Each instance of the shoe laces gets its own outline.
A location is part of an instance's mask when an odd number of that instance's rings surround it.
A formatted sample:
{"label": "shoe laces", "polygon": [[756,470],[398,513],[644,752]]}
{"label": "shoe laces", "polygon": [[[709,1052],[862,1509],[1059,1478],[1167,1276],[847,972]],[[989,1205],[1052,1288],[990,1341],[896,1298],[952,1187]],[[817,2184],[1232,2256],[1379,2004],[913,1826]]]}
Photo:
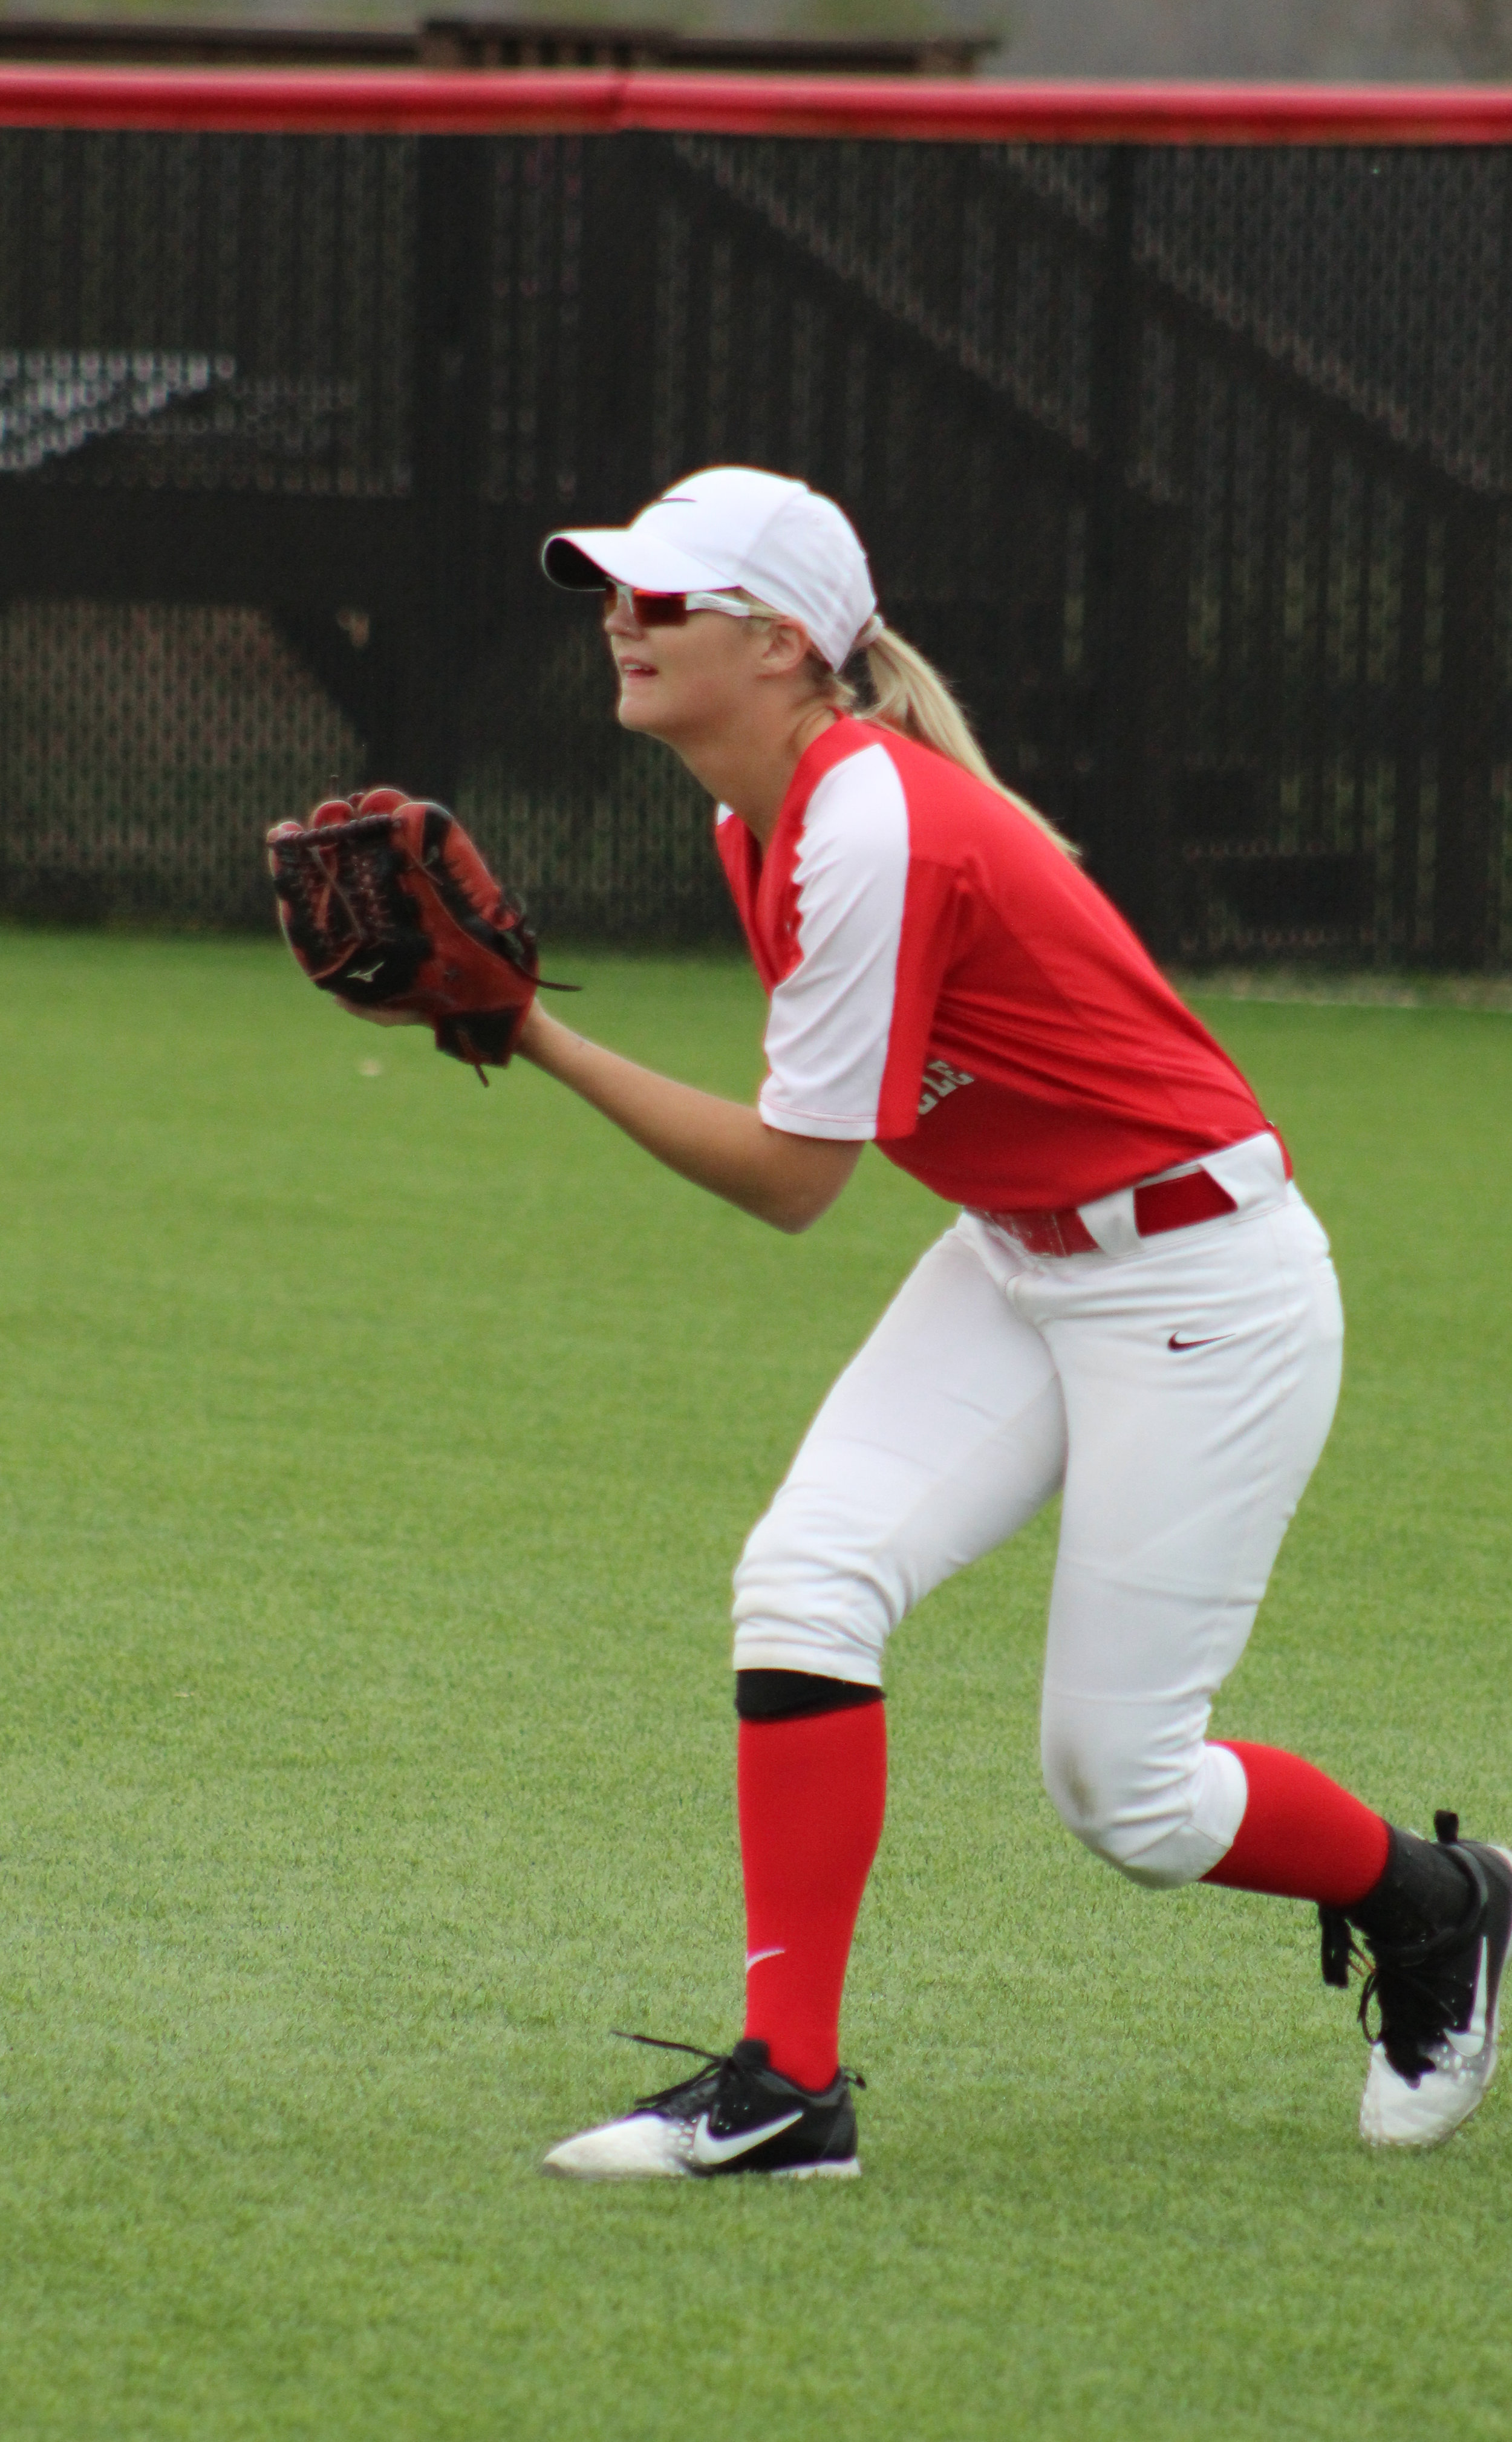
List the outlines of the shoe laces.
{"label": "shoe laces", "polygon": [[658,2110],[666,2105],[685,2103],[696,2107],[704,2098],[705,2089],[710,2102],[717,2092],[722,2071],[734,2066],[732,2055],[716,2053],[689,2044],[615,2029],[609,2032],[618,2039],[688,2054],[704,2062],[707,2066],[670,2087],[635,2099],[634,2110]]}
{"label": "shoe laces", "polygon": [[[635,2100],[634,2110],[661,2111],[671,2105],[693,2116],[706,2105],[713,2108],[727,2079],[737,2079],[748,2073],[746,2066],[731,2052],[720,2054],[688,2043],[616,2029],[609,2031],[616,2038],[653,2048],[686,2053],[707,2065],[681,2082]],[[847,2087],[864,2089],[866,2082],[861,2073],[842,2066],[838,2073]]]}
{"label": "shoe laces", "polygon": [[1357,2014],[1368,2042],[1380,2045],[1393,2069],[1413,2086],[1435,2066],[1431,2049],[1442,2041],[1472,2000],[1478,1941],[1486,1915],[1489,1894],[1485,1873],[1474,1854],[1456,1845],[1453,1852],[1471,1887],[1471,1906],[1461,1923],[1441,1928],[1416,1941],[1392,1944],[1371,1937],[1369,1954],[1361,1950],[1341,1909],[1319,1906],[1323,1982],[1346,1989],[1354,1964],[1366,1970]]}

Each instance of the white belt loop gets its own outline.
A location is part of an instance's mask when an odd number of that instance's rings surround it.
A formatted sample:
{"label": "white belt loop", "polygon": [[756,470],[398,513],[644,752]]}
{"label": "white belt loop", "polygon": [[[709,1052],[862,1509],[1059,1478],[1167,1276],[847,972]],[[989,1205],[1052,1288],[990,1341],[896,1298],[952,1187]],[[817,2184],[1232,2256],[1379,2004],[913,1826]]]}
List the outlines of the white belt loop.
{"label": "white belt loop", "polygon": [[1102,1253],[1111,1256],[1121,1256],[1134,1251],[1141,1243],[1135,1220],[1134,1187],[1130,1186],[1078,1208],[1082,1220]]}
{"label": "white belt loop", "polygon": [[1280,1141],[1273,1131],[1268,1130],[1203,1157],[1201,1165],[1233,1198],[1239,1215],[1259,1209],[1267,1209],[1285,1200],[1288,1185],[1285,1160]]}

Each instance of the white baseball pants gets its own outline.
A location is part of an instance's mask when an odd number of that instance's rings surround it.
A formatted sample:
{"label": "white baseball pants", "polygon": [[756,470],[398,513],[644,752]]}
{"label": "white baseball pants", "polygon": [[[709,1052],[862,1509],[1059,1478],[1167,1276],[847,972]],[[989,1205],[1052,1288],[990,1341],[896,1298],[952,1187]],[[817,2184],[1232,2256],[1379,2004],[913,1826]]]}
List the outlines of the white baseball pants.
{"label": "white baseball pants", "polygon": [[1239,1759],[1205,1739],[1214,1691],[1241,1655],[1283,1536],[1328,1433],[1339,1382],[1343,1321],[1326,1239],[1266,1135],[1203,1161],[1237,1202],[1232,1214],[1141,1241],[1134,1229],[1132,1190],[1082,1209],[1098,1252],[1033,1258],[982,1217],[967,1213],[923,1258],[819,1412],[770,1510],[752,1533],[736,1574],[736,1668],[787,1668],[880,1686],[885,1639],[924,1594],[1022,1527],[1059,1488],[1065,1493],[1044,1679],[1042,1754],[1046,1784],[1066,1825],[1093,1850],[1140,1883],[1168,1887],[1200,1878],[1228,1851],[1248,1797]]}

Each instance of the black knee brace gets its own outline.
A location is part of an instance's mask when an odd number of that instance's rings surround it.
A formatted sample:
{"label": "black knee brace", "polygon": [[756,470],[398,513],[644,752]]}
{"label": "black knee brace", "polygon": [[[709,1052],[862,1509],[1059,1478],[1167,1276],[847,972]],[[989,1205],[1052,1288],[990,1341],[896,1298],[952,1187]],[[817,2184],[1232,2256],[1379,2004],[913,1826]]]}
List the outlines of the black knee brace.
{"label": "black knee brace", "polygon": [[741,1721],[774,1722],[822,1714],[883,1702],[882,1688],[798,1670],[758,1669],[737,1670],[735,1708]]}

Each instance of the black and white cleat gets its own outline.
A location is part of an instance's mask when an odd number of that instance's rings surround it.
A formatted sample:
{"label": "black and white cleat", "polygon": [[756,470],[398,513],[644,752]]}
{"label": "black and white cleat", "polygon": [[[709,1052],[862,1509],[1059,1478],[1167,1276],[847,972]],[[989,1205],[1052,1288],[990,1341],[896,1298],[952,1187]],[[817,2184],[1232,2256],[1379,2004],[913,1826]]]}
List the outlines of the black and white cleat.
{"label": "black and white cleat", "polygon": [[860,2175],[852,2088],[865,2081],[843,2068],[829,2087],[814,2094],[772,2070],[766,2043],[744,2038],[725,2056],[657,2038],[633,2036],[627,2039],[692,2053],[707,2066],[678,2085],[640,2099],[627,2115],[557,2144],[544,2159],[542,2170],[556,2176],[592,2180],[655,2178],[706,2178],[751,2173],[789,2178],[852,2178]]}
{"label": "black and white cleat", "polygon": [[[1503,1974],[1512,1935],[1512,1851],[1460,1838],[1457,1815],[1443,1812],[1434,1818],[1438,1842],[1452,1857],[1466,1881],[1466,1910],[1458,1922],[1433,1930],[1416,1941],[1392,1945],[1366,1936],[1372,1959],[1359,2012],[1371,2043],[1370,2062],[1360,2112],[1360,2136],[1370,2146],[1427,2148],[1446,2141],[1480,2104],[1495,2070]],[[1374,2032],[1369,2020],[1373,2007],[1378,2014]]]}

